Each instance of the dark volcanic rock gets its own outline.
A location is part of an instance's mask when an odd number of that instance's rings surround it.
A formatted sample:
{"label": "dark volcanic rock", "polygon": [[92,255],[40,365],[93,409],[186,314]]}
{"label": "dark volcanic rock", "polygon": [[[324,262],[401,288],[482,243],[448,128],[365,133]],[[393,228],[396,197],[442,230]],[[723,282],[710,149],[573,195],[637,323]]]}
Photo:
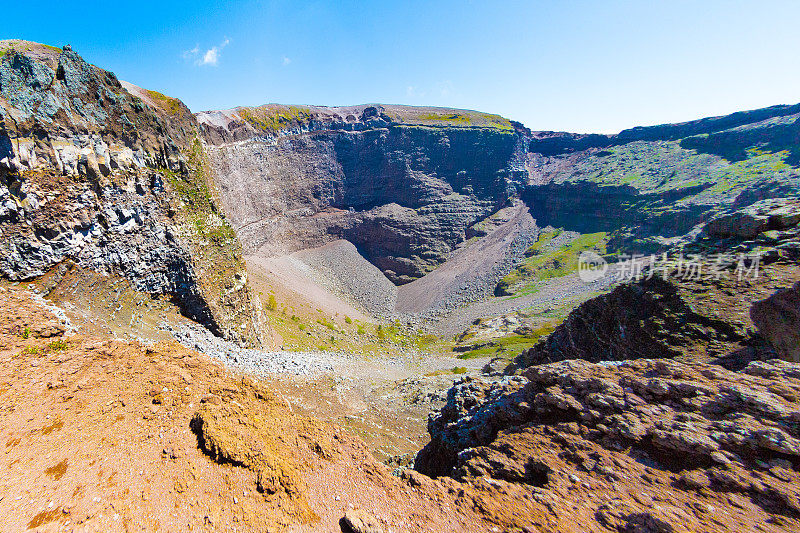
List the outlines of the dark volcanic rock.
{"label": "dark volcanic rock", "polygon": [[800,362],[800,281],[790,289],[781,289],[766,299],[755,303],[751,309],[751,318],[761,334],[770,342],[782,359],[796,362]]}
{"label": "dark volcanic rock", "polygon": [[[778,361],[752,363],[742,372],[731,372],[715,366],[643,359],[610,366],[574,360],[533,367],[513,382],[462,381],[451,390],[443,411],[428,422],[432,440],[418,455],[414,468],[433,476],[449,475],[466,482],[490,478],[495,486],[518,485],[534,491],[539,502],[552,501],[550,508],[560,515],[557,502],[567,491],[593,511],[597,524],[582,524],[588,531],[604,525],[620,531],[681,531],[712,530],[733,531],[754,527],[753,523],[783,517],[776,530],[793,530],[800,522],[800,431],[800,365]],[[704,513],[677,513],[670,505],[698,505],[698,492],[717,509],[713,527]],[[738,493],[753,501],[745,510],[729,497]],[[661,528],[641,529],[641,520]],[[670,506],[653,506],[653,496]]]}
{"label": "dark volcanic rock", "polygon": [[746,333],[743,323],[715,316],[714,309],[700,304],[704,298],[700,287],[691,287],[679,281],[655,277],[641,282],[623,284],[606,295],[587,301],[572,312],[560,326],[546,339],[516,358],[509,371],[526,368],[533,365],[569,359],[583,359],[594,362],[647,358],[671,358],[697,349],[722,355],[735,343],[745,339]]}
{"label": "dark volcanic rock", "polygon": [[[792,322],[792,318],[781,318],[777,324],[776,305],[759,304],[756,314],[751,313],[749,306],[778,290],[794,284],[800,276],[797,266],[800,242],[800,207],[795,198],[764,200],[709,221],[692,242],[671,251],[667,260],[641,271],[641,279],[626,281],[607,294],[591,299],[573,310],[551,335],[517,357],[506,372],[513,373],[534,365],[569,359],[583,359],[594,362],[650,358],[690,358],[703,361],[717,359],[727,365],[740,366],[757,355],[759,341],[748,334],[758,315],[765,330],[773,336]],[[687,276],[680,265],[695,258],[701,270],[696,275]],[[759,254],[757,261],[742,263],[744,256],[737,256],[732,250]],[[748,265],[753,270],[746,276]]]}
{"label": "dark volcanic rock", "polygon": [[230,339],[258,343],[258,325],[254,320],[238,242],[217,209],[206,182],[206,165],[195,118],[181,101],[122,82],[112,73],[88,63],[68,46],[62,49],[17,40],[0,42],[0,264],[0,275],[11,280],[25,280],[41,276],[60,263],[70,261],[100,273],[124,275],[138,291],[172,296],[185,314]]}

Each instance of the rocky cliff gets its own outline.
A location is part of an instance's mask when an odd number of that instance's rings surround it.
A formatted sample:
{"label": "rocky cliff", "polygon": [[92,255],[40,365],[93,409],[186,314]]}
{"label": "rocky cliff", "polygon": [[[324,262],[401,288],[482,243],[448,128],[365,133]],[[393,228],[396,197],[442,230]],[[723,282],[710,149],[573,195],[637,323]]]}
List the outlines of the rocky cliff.
{"label": "rocky cliff", "polygon": [[[570,313],[551,335],[517,357],[507,372],[519,372],[530,366],[568,359],[584,359],[594,362],[649,358],[677,358],[696,361],[713,361],[734,368],[740,368],[752,360],[777,356],[794,360],[794,332],[800,325],[796,318],[800,311],[792,308],[792,287],[800,278],[797,266],[800,256],[800,206],[796,198],[762,200],[742,210],[712,219],[692,242],[671,251],[666,260],[642,271],[642,279],[622,283],[609,293],[587,301]],[[700,270],[687,277],[686,266],[693,259]],[[751,275],[743,275],[749,267],[754,267]],[[764,336],[755,333],[756,327]]]}
{"label": "rocky cliff", "polygon": [[60,49],[23,41],[1,41],[0,46],[0,268],[4,277],[14,280],[32,279],[69,260],[95,271],[125,276],[138,291],[174,296],[184,313],[226,337],[252,343],[259,342],[238,242],[212,196],[210,171],[194,117],[181,101],[119,81],[114,74],[89,64],[68,46]]}
{"label": "rocky cliff", "polygon": [[269,105],[258,108],[239,108],[226,112],[201,113],[197,116],[210,143],[215,143],[211,153],[226,211],[248,254],[278,255],[344,238],[355,244],[362,254],[397,284],[407,283],[437,267],[457,245],[467,239],[470,227],[502,207],[527,180],[524,167],[527,130],[501,117],[469,111],[372,105],[338,108]]}
{"label": "rocky cliff", "polygon": [[408,283],[439,267],[458,245],[478,235],[472,228],[519,196],[540,228],[549,225],[583,233],[607,232],[609,253],[647,253],[664,251],[680,239],[689,239],[698,226],[730,208],[739,209],[761,199],[796,195],[800,190],[800,173],[795,154],[800,117],[798,106],[778,106],[684,123],[631,129],[612,136],[530,131],[504,118],[472,111],[381,105],[340,107],[269,105],[198,114],[223,196],[224,207],[248,255],[279,256],[344,237],[396,284]]}
{"label": "rocky cliff", "polygon": [[800,195],[800,171],[798,167],[798,147],[800,143],[800,105],[784,105],[676,124],[634,128],[615,135],[584,135],[535,131],[529,144],[530,186],[523,195],[538,223],[582,232],[605,231],[610,233],[609,251],[631,253],[664,251],[696,227],[729,209],[737,210],[759,200]]}
{"label": "rocky cliff", "polygon": [[[533,501],[521,498],[514,501],[516,512],[511,527],[556,531],[570,530],[570,524],[580,523],[583,531],[646,531],[650,532],[729,531],[793,531],[800,522],[797,463],[800,456],[800,434],[797,430],[800,367],[796,364],[779,361],[750,363],[742,372],[731,372],[714,365],[658,360],[640,360],[611,365],[572,360],[532,367],[522,376],[493,384],[467,379],[450,390],[444,410],[429,421],[432,442],[417,456],[416,468],[431,475],[450,475],[461,481],[490,479],[498,491],[522,490],[533,494]],[[546,508],[545,520],[537,510]]]}

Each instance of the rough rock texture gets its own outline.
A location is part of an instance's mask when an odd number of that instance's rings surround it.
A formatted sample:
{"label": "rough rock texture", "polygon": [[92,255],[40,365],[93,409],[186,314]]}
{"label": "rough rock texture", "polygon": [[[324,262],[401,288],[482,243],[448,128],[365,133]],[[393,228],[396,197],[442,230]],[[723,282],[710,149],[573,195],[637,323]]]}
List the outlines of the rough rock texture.
{"label": "rough rock texture", "polygon": [[294,375],[314,375],[331,371],[330,356],[321,352],[277,351],[267,351],[240,347],[236,343],[216,337],[206,329],[198,326],[184,326],[174,327],[165,324],[161,327],[170,332],[176,340],[186,347],[197,351],[224,363],[227,367],[251,374],[261,376],[268,374],[276,374],[281,376]]}
{"label": "rough rock texture", "polygon": [[693,228],[728,210],[741,208],[763,199],[797,196],[800,192],[800,174],[797,147],[800,142],[800,105],[778,106],[689,122],[626,130],[616,135],[583,135],[534,131],[529,147],[528,166],[531,186],[522,194],[540,226],[551,225],[581,232],[610,231],[609,251],[648,253],[664,251],[674,244],[674,240],[691,232]]}
{"label": "rough rock texture", "polygon": [[[498,522],[474,503],[478,493],[468,485],[436,483],[419,474],[398,477],[372,456],[363,441],[340,428],[313,418],[285,381],[259,381],[229,372],[218,363],[171,341],[148,344],[92,335],[72,334],[63,312],[27,290],[9,290],[0,285],[0,437],[4,446],[4,460],[0,465],[0,512],[4,531],[209,531],[327,533],[340,531],[341,516],[353,509],[384,532],[490,531]],[[88,324],[77,314],[71,316],[77,330],[86,333]],[[329,382],[316,390],[331,392]]]}
{"label": "rough rock texture", "polygon": [[208,185],[210,178],[194,117],[180,101],[118,81],[114,74],[87,63],[68,46],[62,50],[23,41],[2,41],[0,61],[0,271],[4,277],[14,280],[37,278],[67,258],[99,272],[123,274],[139,291],[174,295],[184,313],[230,339],[258,343],[258,324],[254,317],[238,242],[223,217],[218,214]]}
{"label": "rough rock texture", "polygon": [[371,516],[363,510],[358,509],[346,512],[342,519],[341,524],[343,533],[383,533],[384,530],[375,518]]}
{"label": "rough rock texture", "polygon": [[796,362],[800,362],[800,281],[790,289],[784,289],[777,291],[767,299],[757,302],[752,306],[750,314],[754,324],[758,327],[759,333],[768,340],[782,359]]}
{"label": "rough rock texture", "polygon": [[[800,206],[795,199],[773,199],[758,203],[710,221],[693,242],[668,254],[668,260],[642,271],[642,279],[622,283],[609,293],[587,301],[570,313],[551,335],[514,359],[507,372],[518,372],[532,365],[568,359],[583,359],[594,362],[646,358],[687,358],[703,361],[714,359],[733,367],[742,365],[763,352],[758,339],[751,338],[749,332],[758,316],[768,339],[784,357],[796,330],[792,328],[794,317],[774,305],[757,304],[755,314],[750,309],[754,303],[767,297],[777,290],[792,286],[800,277],[797,265],[800,260]],[[764,221],[756,232],[746,232],[750,240],[744,240],[739,230],[758,216]],[[687,263],[695,260],[701,265],[697,275],[687,276]],[[742,263],[739,254],[760,254],[759,260]]]}
{"label": "rough rock texture", "polygon": [[[581,504],[571,512],[584,514],[589,521],[583,524],[588,530],[647,531],[753,531],[757,525],[771,531],[789,531],[800,527],[800,431],[800,365],[778,361],[752,363],[741,373],[699,363],[687,364],[664,360],[637,360],[609,366],[574,360],[529,368],[522,376],[491,384],[467,379],[450,390],[446,407],[428,423],[432,441],[418,456],[414,468],[433,476],[450,475],[460,480],[489,477],[500,485],[507,483],[531,487],[540,503],[551,502],[550,509],[557,519],[570,512],[554,502],[565,497]],[[530,526],[532,518],[520,513],[518,527]]]}
{"label": "rough rock texture", "polygon": [[800,201],[796,198],[775,198],[756,202],[745,208],[713,218],[704,226],[704,232],[713,237],[722,238],[738,238],[746,240],[753,239],[769,230],[785,230],[797,226],[800,221]]}
{"label": "rough rock texture", "polygon": [[279,255],[345,238],[357,246],[360,252],[398,285],[413,280],[438,266],[455,246],[466,239],[467,228],[498,210],[525,183],[524,152],[525,130],[499,117],[474,112],[397,106],[358,106],[354,108],[267,107],[198,114],[208,141],[220,143],[210,150],[224,206],[248,254]]}

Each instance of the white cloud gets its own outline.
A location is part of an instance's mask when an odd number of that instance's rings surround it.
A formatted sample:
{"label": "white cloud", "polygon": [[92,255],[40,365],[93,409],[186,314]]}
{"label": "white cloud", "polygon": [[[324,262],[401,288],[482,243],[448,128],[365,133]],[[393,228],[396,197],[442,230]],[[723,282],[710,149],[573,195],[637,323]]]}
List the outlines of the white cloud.
{"label": "white cloud", "polygon": [[285,66],[289,65],[291,63],[291,59],[289,57],[285,56],[282,59],[282,64]]}
{"label": "white cloud", "polygon": [[191,59],[196,56],[199,52],[200,51],[199,44],[196,44],[194,48],[187,50],[182,53],[182,57],[187,60]]}
{"label": "white cloud", "polygon": [[226,38],[218,45],[211,47],[203,52],[197,44],[193,49],[185,51],[183,54],[184,59],[194,61],[195,65],[202,66],[217,66],[220,58],[222,50],[230,44],[230,39]]}

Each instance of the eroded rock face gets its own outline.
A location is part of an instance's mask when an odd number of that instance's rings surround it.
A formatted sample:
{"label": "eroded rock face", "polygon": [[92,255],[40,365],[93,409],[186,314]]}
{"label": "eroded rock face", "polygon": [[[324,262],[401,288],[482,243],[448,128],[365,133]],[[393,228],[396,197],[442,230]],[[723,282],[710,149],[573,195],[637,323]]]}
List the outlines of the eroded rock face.
{"label": "eroded rock face", "polygon": [[746,337],[745,323],[735,318],[717,316],[716,309],[701,304],[708,299],[703,284],[691,285],[677,280],[655,277],[641,282],[623,284],[610,293],[585,302],[572,312],[550,336],[516,358],[509,372],[516,371],[534,365],[567,359],[584,359],[592,362],[613,361],[642,358],[672,358],[684,354],[698,352],[721,355]]}
{"label": "eroded rock face", "polygon": [[714,220],[705,227],[714,235],[750,239],[765,229],[775,229],[759,207],[749,213],[730,213],[762,200],[783,197],[797,197],[800,192],[800,160],[797,148],[800,144],[800,105],[772,107],[682,123],[630,129],[615,135],[591,135],[545,132],[532,132],[528,155],[531,186],[523,196],[540,226],[550,225],[580,232],[609,231],[608,250],[629,253],[659,253],[671,248],[675,240],[688,235],[701,224]]}
{"label": "eroded rock face", "polygon": [[800,201],[787,199],[772,199],[757,202],[743,209],[716,217],[708,222],[704,227],[704,231],[713,237],[724,238],[729,237],[745,239],[753,239],[764,232],[772,230],[785,230],[793,227],[800,223]]}
{"label": "eroded rock face", "polygon": [[767,299],[755,303],[751,309],[751,318],[761,334],[768,340],[782,359],[795,362],[800,362],[800,281],[791,288],[777,291]]}
{"label": "eroded rock face", "polygon": [[126,276],[138,291],[174,295],[184,313],[208,326],[214,332],[239,341],[258,343],[259,333],[245,279],[240,249],[233,232],[217,211],[205,180],[208,170],[194,117],[181,101],[119,81],[114,74],[87,63],[68,46],[62,50],[23,41],[0,41],[0,166],[0,271],[6,279],[23,280],[40,276],[67,259],[98,272]]}
{"label": "eroded rock face", "polygon": [[[304,108],[308,114],[272,130],[252,131],[244,141],[240,132],[262,123],[246,121],[250,111],[241,108],[226,122],[216,114],[199,114],[208,140],[222,143],[210,150],[226,210],[240,236],[247,254],[278,255],[344,238],[356,245],[365,257],[399,285],[419,277],[439,265],[458,243],[465,241],[468,228],[500,208],[526,181],[523,150],[525,131],[507,124],[502,127],[490,124],[447,124],[447,120],[409,123],[393,113],[393,108],[361,106],[350,121],[342,108]],[[398,113],[415,113],[418,108],[402,108]]]}
{"label": "eroded rock face", "polygon": [[[788,294],[770,301],[753,304],[796,283],[800,276],[797,265],[800,260],[800,206],[795,198],[777,198],[758,202],[713,220],[698,230],[693,241],[672,249],[667,255],[667,260],[642,269],[640,279],[625,281],[608,293],[589,300],[573,310],[551,335],[517,357],[507,369],[507,373],[521,372],[529,366],[569,359],[581,359],[593,362],[651,358],[677,358],[705,361],[714,360],[732,368],[741,368],[754,358],[775,357],[774,353],[764,355],[759,339],[751,336],[750,331],[757,325],[784,358],[794,349],[795,314]],[[680,262],[697,260],[701,270],[688,277]],[[748,239],[740,235],[742,227],[755,228],[746,220],[757,219],[762,221],[758,230],[747,231]],[[721,227],[734,228],[722,233]]]}
{"label": "eroded rock face", "polygon": [[[591,486],[593,497],[580,500],[582,506],[590,506],[598,525],[625,531],[641,521],[660,525],[663,531],[699,530],[709,526],[711,517],[705,511],[693,512],[696,505],[711,505],[719,522],[713,529],[735,530],[764,519],[778,515],[787,520],[777,529],[795,527],[800,513],[800,474],[797,467],[800,457],[800,365],[780,361],[752,362],[743,372],[732,372],[714,365],[680,363],[666,360],[641,360],[612,365],[573,360],[532,367],[522,376],[491,384],[467,379],[451,389],[444,410],[428,422],[432,441],[419,455],[414,467],[430,475],[450,475],[462,481],[487,477],[502,483],[531,485],[548,502],[572,491],[577,495]],[[740,506],[737,494],[749,498],[753,505]],[[656,495],[670,505],[652,507]],[[556,504],[554,514],[565,512]]]}

